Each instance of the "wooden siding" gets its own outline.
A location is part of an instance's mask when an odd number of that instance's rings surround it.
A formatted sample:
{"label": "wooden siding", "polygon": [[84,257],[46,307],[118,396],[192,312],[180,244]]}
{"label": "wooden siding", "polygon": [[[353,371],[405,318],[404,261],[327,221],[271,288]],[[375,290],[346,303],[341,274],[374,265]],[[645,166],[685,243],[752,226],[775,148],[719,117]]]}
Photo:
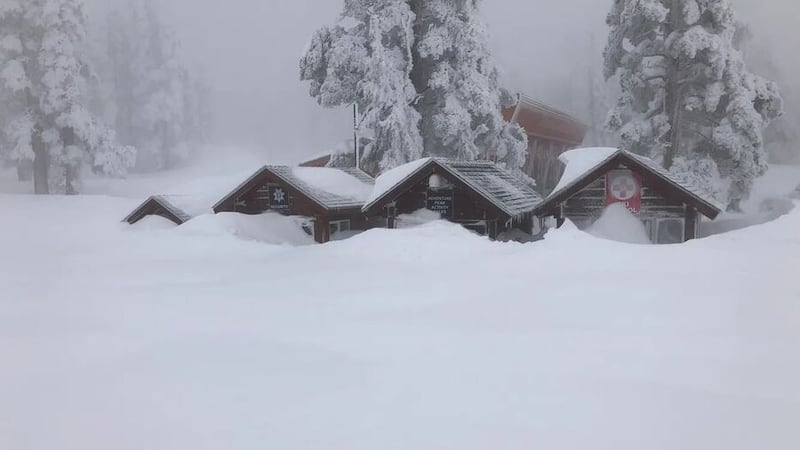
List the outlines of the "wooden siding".
{"label": "wooden siding", "polygon": [[[447,172],[435,167],[426,171],[416,181],[395,198],[389,208],[384,208],[384,215],[390,228],[394,228],[397,216],[412,213],[426,208],[429,192],[428,180],[434,173],[439,175],[453,185],[453,203],[451,216],[446,218],[452,222],[468,226],[479,223],[485,230],[485,234],[492,238],[496,238],[497,234],[507,230],[506,223],[512,219],[484,200],[480,196]],[[530,216],[515,218],[511,228],[517,228],[530,233],[532,222]]]}
{"label": "wooden siding", "polygon": [[[224,204],[218,212],[225,211],[256,215],[271,211],[284,215],[309,217],[314,219],[314,235],[317,242],[322,243],[327,242],[331,239],[329,227],[331,221],[342,220],[350,220],[351,230],[365,230],[377,226],[360,212],[360,208],[332,211],[326,210],[296,189],[273,174],[266,171],[245,190],[243,194]],[[289,207],[284,209],[271,209],[267,188],[271,185],[278,186],[287,193]]]}
{"label": "wooden siding", "polygon": [[[642,179],[642,190],[641,209],[637,216],[648,228],[651,239],[656,239],[658,235],[658,225],[660,220],[669,219],[678,219],[683,221],[683,237],[685,241],[697,238],[697,228],[700,218],[699,212],[693,207],[687,204],[672,191],[664,188],[664,184],[642,172],[634,170]],[[565,218],[571,220],[580,228],[586,228],[596,221],[602,214],[608,205],[606,198],[606,172],[561,203],[555,215],[561,224]],[[620,169],[630,169],[623,165],[619,165]]]}
{"label": "wooden siding", "polygon": [[559,159],[560,155],[574,147],[558,142],[550,141],[533,136],[529,136],[526,162],[523,169],[525,173],[536,181],[536,190],[541,194],[545,196],[552,192],[563,174],[565,169],[564,165]]}
{"label": "wooden siding", "polygon": [[[600,217],[607,206],[606,195],[606,175],[604,174],[562,204],[562,217],[578,222],[593,221]],[[643,220],[669,218],[684,218],[687,213],[687,206],[680,200],[666,194],[655,186],[648,177],[642,176],[642,199],[641,210],[638,216]]]}
{"label": "wooden siding", "polygon": [[154,198],[149,199],[132,214],[125,221],[130,224],[135,224],[147,216],[156,215],[171,221],[179,226],[185,222],[182,219],[178,217],[155,200]]}

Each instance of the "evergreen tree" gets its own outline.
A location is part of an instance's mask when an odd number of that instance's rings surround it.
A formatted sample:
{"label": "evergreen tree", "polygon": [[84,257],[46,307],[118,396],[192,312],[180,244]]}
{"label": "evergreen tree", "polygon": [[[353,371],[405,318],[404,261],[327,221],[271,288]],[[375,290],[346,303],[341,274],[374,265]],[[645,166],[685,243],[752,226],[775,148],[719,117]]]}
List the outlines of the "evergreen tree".
{"label": "evergreen tree", "polygon": [[678,156],[690,161],[712,160],[729,184],[726,200],[733,206],[747,196],[755,179],[766,171],[767,161],[763,146],[763,131],[769,121],[780,115],[782,104],[776,85],[747,71],[737,44],[738,26],[734,12],[728,0],[616,0],[607,21],[611,29],[605,55],[605,74],[607,78],[618,75],[622,92],[617,104],[609,116],[608,127],[620,133],[620,147],[661,160],[666,168],[670,169]]}
{"label": "evergreen tree", "polygon": [[131,164],[135,153],[134,148],[121,146],[116,143],[114,132],[104,127],[85,107],[86,79],[89,72],[82,50],[86,29],[83,0],[2,0],[3,21],[14,25],[0,27],[0,42],[6,43],[14,52],[4,52],[0,61],[4,93],[20,100],[23,109],[9,125],[7,134],[13,139],[13,158],[32,160],[35,190],[38,194],[53,193],[78,193],[82,166],[88,165],[106,174],[117,176],[123,175]]}
{"label": "evergreen tree", "polygon": [[170,168],[187,159],[191,145],[200,142],[208,124],[200,114],[207,114],[204,92],[190,74],[178,56],[178,42],[174,35],[160,20],[152,2],[148,0],[128,0],[122,9],[111,14],[109,22],[108,52],[116,127],[123,141],[135,146],[140,150],[137,165],[139,169],[146,170]]}
{"label": "evergreen tree", "polygon": [[507,124],[501,116],[501,91],[497,70],[489,54],[487,32],[479,17],[477,0],[441,0],[348,0],[338,25],[318,31],[301,62],[301,79],[310,82],[310,93],[322,106],[333,107],[357,103],[364,112],[363,126],[373,132],[374,142],[362,161],[368,166],[379,160],[381,169],[387,169],[422,156],[441,156],[464,159],[476,159],[494,155],[512,168],[520,168],[525,162],[526,136],[519,126]]}

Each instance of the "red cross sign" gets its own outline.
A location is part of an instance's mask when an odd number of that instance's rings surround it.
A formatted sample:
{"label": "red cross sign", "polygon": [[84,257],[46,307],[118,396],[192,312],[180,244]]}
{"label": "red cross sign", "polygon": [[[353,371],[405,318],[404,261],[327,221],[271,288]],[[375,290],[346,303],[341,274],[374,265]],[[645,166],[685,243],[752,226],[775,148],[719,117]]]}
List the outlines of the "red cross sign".
{"label": "red cross sign", "polygon": [[615,170],[608,173],[606,179],[606,200],[608,205],[616,203],[625,203],[626,206],[632,213],[637,214],[641,211],[641,192],[642,188],[641,177],[629,170]]}

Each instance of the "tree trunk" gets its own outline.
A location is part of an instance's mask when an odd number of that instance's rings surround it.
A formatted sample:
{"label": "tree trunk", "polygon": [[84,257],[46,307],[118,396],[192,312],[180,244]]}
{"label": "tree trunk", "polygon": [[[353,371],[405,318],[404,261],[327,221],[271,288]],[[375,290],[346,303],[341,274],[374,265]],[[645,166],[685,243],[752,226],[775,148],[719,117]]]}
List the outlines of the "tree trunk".
{"label": "tree trunk", "polygon": [[49,157],[45,143],[42,138],[42,133],[41,126],[37,124],[32,132],[31,142],[34,155],[33,167],[34,189],[36,195],[46,195],[50,193],[49,188]]}
{"label": "tree trunk", "polygon": [[[65,178],[66,178],[65,182],[66,195],[76,195],[79,193],[80,167],[80,161],[72,161],[72,155],[67,155],[67,162],[64,168]],[[74,128],[68,127],[61,130],[61,135],[62,143],[67,151],[69,151],[70,147],[74,146],[76,141],[75,137]]]}
{"label": "tree trunk", "polygon": [[[681,150],[683,146],[683,137],[681,131],[683,128],[681,123],[683,108],[683,87],[680,80],[683,78],[684,68],[680,60],[674,60],[670,62],[669,72],[667,75],[667,87],[666,112],[669,116],[669,122],[670,128],[668,141],[665,146],[664,153],[664,168],[669,170],[675,162],[675,158],[681,154]],[[671,18],[666,30],[665,37],[675,32],[676,25],[682,23],[683,10],[677,2],[672,2],[670,9]]]}

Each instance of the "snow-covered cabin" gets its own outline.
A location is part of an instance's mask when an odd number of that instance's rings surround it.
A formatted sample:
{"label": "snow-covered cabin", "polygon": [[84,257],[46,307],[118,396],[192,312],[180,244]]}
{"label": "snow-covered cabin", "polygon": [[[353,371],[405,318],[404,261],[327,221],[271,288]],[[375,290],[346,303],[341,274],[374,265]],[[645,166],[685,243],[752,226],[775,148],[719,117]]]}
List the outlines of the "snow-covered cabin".
{"label": "snow-covered cabin", "polygon": [[154,195],[148,198],[131,212],[123,221],[133,225],[148,216],[160,216],[180,225],[197,216],[214,213],[213,209],[215,204],[251,173],[247,172],[229,176],[221,176],[201,177],[189,183],[171,188],[171,194]]}
{"label": "snow-covered cabin", "polygon": [[519,124],[526,132],[528,139],[527,159],[523,171],[537,182],[537,191],[545,195],[551,192],[557,183],[563,172],[564,166],[559,161],[559,156],[568,150],[582,145],[587,131],[587,126],[568,114],[523,95],[519,95],[517,104],[503,109],[503,115],[506,121]]}
{"label": "snow-covered cabin", "polygon": [[389,228],[396,228],[398,216],[412,214],[420,210],[428,210],[439,213],[441,217],[494,239],[500,234],[517,230],[532,234],[534,221],[533,210],[542,200],[533,187],[491,161],[457,161],[435,158],[424,158],[383,173],[376,181],[374,191],[362,209],[363,213],[371,217],[382,217]]}
{"label": "snow-covered cabin", "polygon": [[300,216],[308,219],[306,228],[314,237],[317,242],[324,243],[339,235],[343,235],[358,230],[364,230],[381,224],[372,224],[360,211],[374,188],[374,179],[362,171],[352,168],[340,168],[272,166],[264,166],[217,202],[213,207],[214,212],[236,212],[248,214],[258,214],[269,211],[291,216]]}
{"label": "snow-covered cabin", "polygon": [[661,244],[680,243],[697,237],[701,215],[713,220],[722,212],[722,206],[702,193],[700,189],[668,172],[651,159],[615,148],[589,148],[572,150],[563,154],[560,158],[565,165],[565,172],[551,195],[536,208],[535,214],[541,218],[553,217],[560,224],[567,218],[582,229],[587,229],[601,216],[608,206],[622,202],[631,213],[641,221],[651,242]]}

